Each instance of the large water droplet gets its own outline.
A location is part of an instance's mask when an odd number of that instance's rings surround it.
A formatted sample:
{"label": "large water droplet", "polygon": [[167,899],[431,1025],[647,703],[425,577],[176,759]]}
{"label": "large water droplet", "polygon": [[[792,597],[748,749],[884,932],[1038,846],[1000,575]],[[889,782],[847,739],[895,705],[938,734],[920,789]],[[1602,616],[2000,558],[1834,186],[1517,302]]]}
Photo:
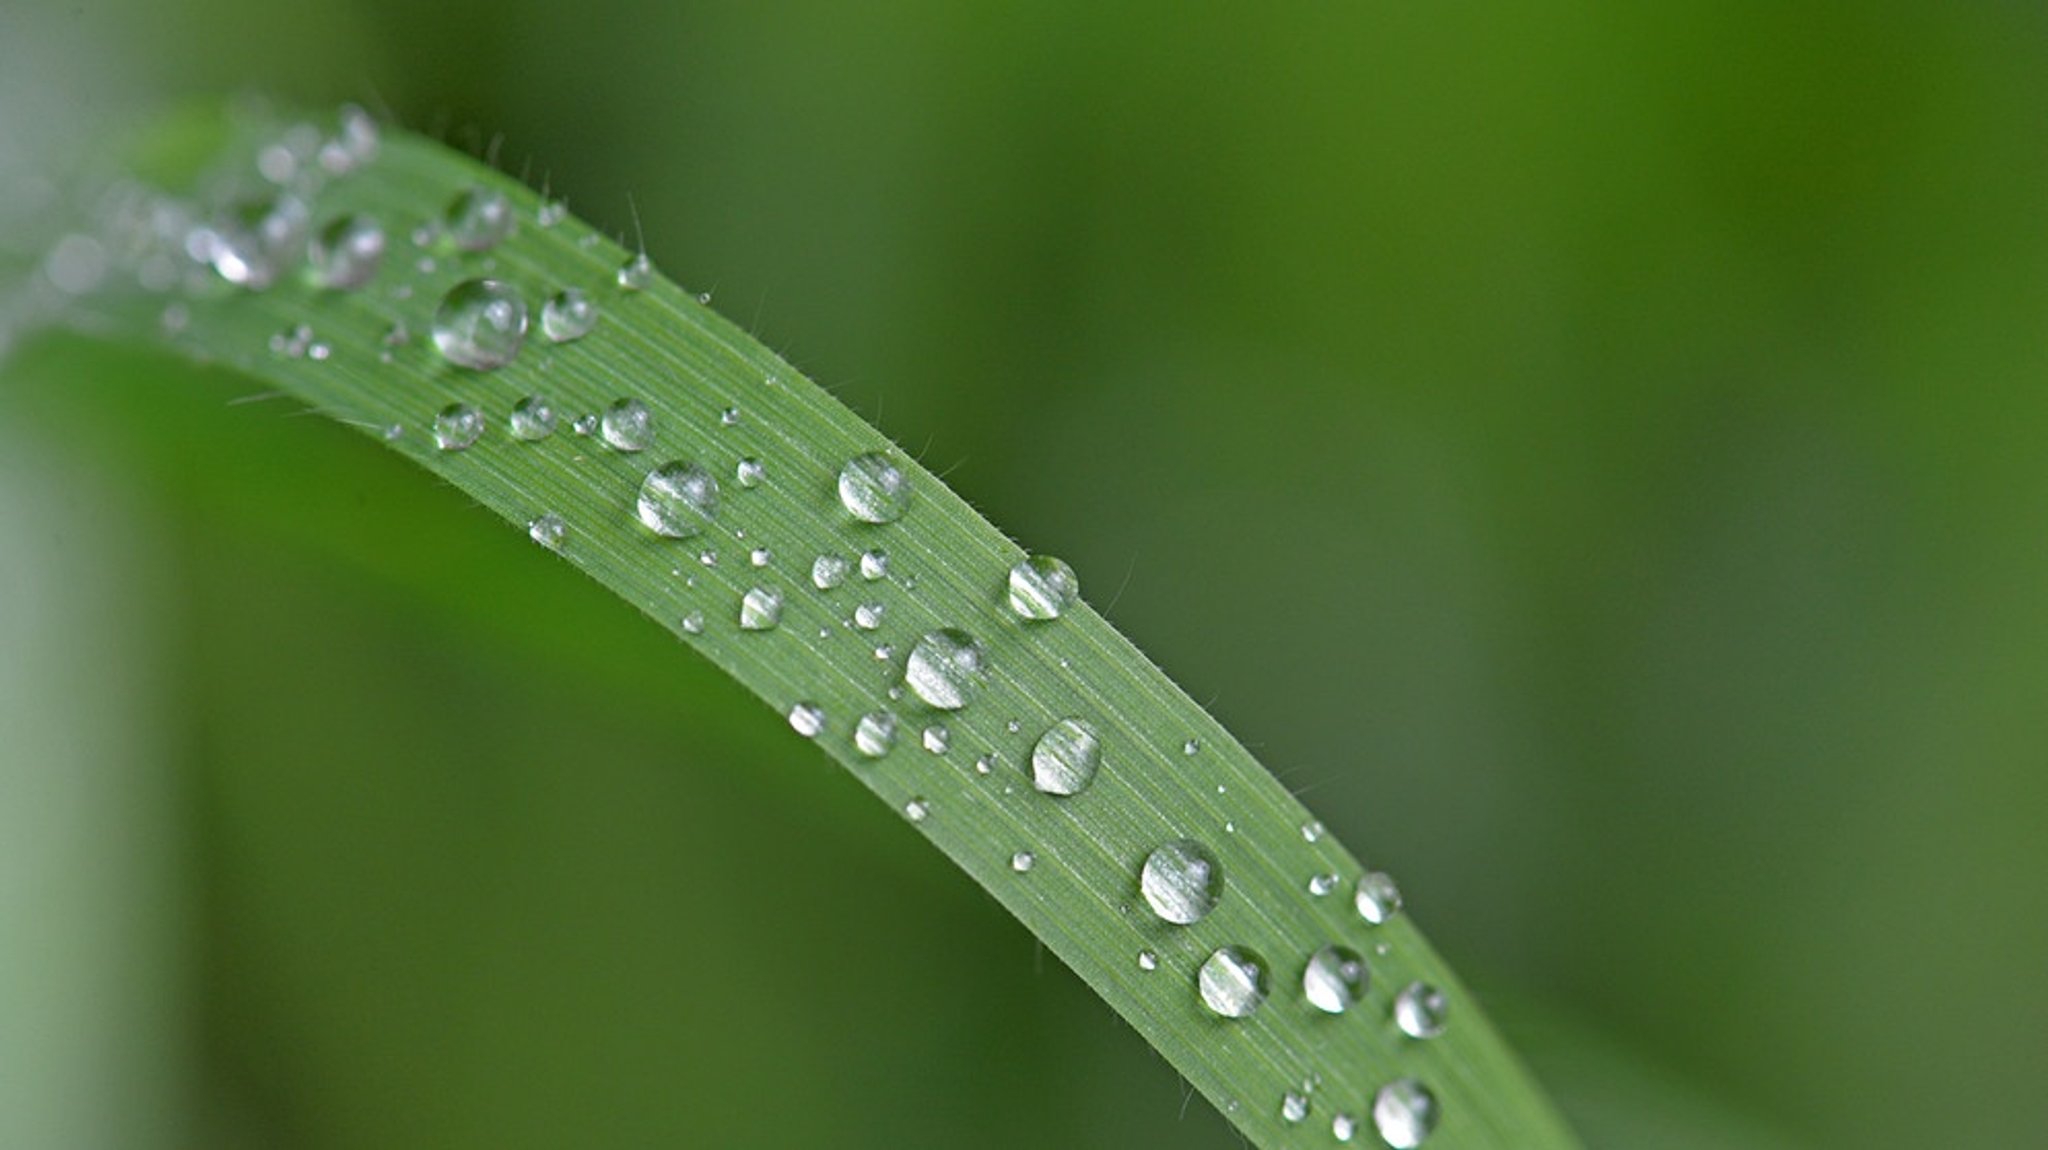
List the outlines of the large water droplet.
{"label": "large water droplet", "polygon": [[1368,987],[1370,976],[1365,960],[1355,951],[1341,946],[1329,945],[1318,949],[1310,958],[1303,976],[1304,995],[1312,1006],[1326,1013],[1342,1014],[1362,998]]}
{"label": "large water droplet", "polygon": [[209,226],[195,230],[188,239],[188,254],[211,265],[221,278],[234,285],[261,291],[276,282],[295,257],[311,220],[305,203],[295,197],[283,195],[274,198],[244,201],[228,208]]}
{"label": "large water droplet", "polygon": [[1393,1006],[1393,1014],[1397,1027],[1405,1034],[1416,1039],[1429,1039],[1441,1035],[1446,1028],[1450,1003],[1447,995],[1435,987],[1423,982],[1414,982],[1405,987],[1396,995]]}
{"label": "large water droplet", "polygon": [[498,280],[472,279],[452,287],[438,306],[432,325],[433,342],[442,356],[458,366],[481,371],[500,369],[513,361],[522,347],[528,320],[527,307],[515,289]]}
{"label": "large water droplet", "polygon": [[460,193],[448,206],[443,216],[443,231],[457,248],[471,252],[481,252],[496,246],[510,234],[515,220],[514,212],[507,198],[497,190],[477,186]]}
{"label": "large water droplet", "polygon": [[1085,789],[1093,780],[1100,766],[1101,742],[1091,724],[1076,718],[1069,718],[1057,722],[1043,734],[1034,747],[1031,758],[1033,785],[1040,792],[1057,796],[1071,796]]}
{"label": "large water droplet", "polygon": [[1141,892],[1155,914],[1164,921],[1179,925],[1193,924],[1209,914],[1220,901],[1224,888],[1224,875],[1220,865],[1204,845],[1191,839],[1169,841],[1152,851],[1143,862],[1139,875]]}
{"label": "large water droplet", "polygon": [[839,474],[838,489],[842,503],[854,517],[865,522],[878,524],[894,522],[907,511],[910,495],[908,478],[904,472],[880,453],[867,453],[855,457],[846,463]]}
{"label": "large water droplet", "polygon": [[528,523],[529,536],[535,542],[549,549],[558,551],[566,535],[567,526],[559,516],[549,513],[535,518]]}
{"label": "large water droplet", "polygon": [[815,738],[823,731],[825,724],[825,716],[823,710],[813,703],[800,702],[791,707],[787,715],[790,726],[799,734],[806,738]]}
{"label": "large water droplet", "polygon": [[779,624],[783,610],[783,598],[779,591],[767,588],[755,587],[745,593],[741,605],[739,624],[743,630],[756,631],[772,630]]}
{"label": "large water droplet", "polygon": [[1201,967],[1198,974],[1198,987],[1201,999],[1211,1011],[1225,1018],[1241,1018],[1249,1016],[1264,1002],[1267,992],[1264,960],[1251,950],[1235,946],[1224,946],[1214,951]]}
{"label": "large water droplet", "polygon": [[1356,885],[1355,904],[1358,913],[1368,924],[1379,925],[1388,921],[1401,910],[1403,903],[1398,887],[1392,877],[1383,872],[1373,871],[1361,877]]}
{"label": "large water droplet", "polygon": [[598,306],[580,289],[569,287],[557,292],[546,301],[542,309],[541,326],[546,338],[555,343],[570,342],[581,338],[592,330],[598,318]]}
{"label": "large water droplet", "polygon": [[905,681],[916,695],[930,706],[944,710],[960,710],[985,686],[988,676],[987,654],[983,645],[971,635],[958,629],[947,628],[927,633],[920,638],[911,651],[906,662]]}
{"label": "large water droplet", "polygon": [[1373,1108],[1374,1123],[1382,1140],[1394,1150],[1410,1150],[1421,1145],[1437,1125],[1440,1115],[1436,1099],[1431,1091],[1414,1078],[1403,1078],[1385,1085],[1376,1095]]}
{"label": "large water droplet", "polygon": [[622,398],[610,405],[602,415],[600,426],[602,437],[612,448],[623,452],[639,452],[651,446],[655,438],[654,417],[652,411],[638,399]]}
{"label": "large water droplet", "polygon": [[858,721],[855,733],[856,748],[864,755],[871,758],[882,758],[893,748],[897,729],[897,719],[890,711],[878,710],[863,715]]}
{"label": "large water droplet", "polygon": [[838,587],[844,582],[849,566],[848,561],[842,556],[831,554],[821,554],[814,561],[812,567],[812,579],[814,586],[821,590],[828,590]]}
{"label": "large water droplet", "polygon": [[531,395],[518,401],[511,410],[508,421],[509,430],[514,438],[525,441],[535,441],[545,439],[554,433],[558,419],[557,413],[551,402],[543,396]]}
{"label": "large water droplet", "polygon": [[1289,1090],[1283,1096],[1280,1113],[1283,1121],[1290,1125],[1296,1125],[1304,1121],[1310,1113],[1310,1100],[1305,1094]]}
{"label": "large water droplet", "polygon": [[649,472],[643,481],[637,503],[637,517],[650,530],[668,538],[686,538],[699,534],[708,526],[718,509],[719,491],[715,478],[704,468],[688,461],[673,461]]}
{"label": "large water droplet", "polygon": [[375,220],[363,215],[343,214],[330,221],[315,234],[308,247],[308,263],[313,280],[318,286],[338,290],[357,290],[368,284],[379,270],[386,246],[385,233]]}
{"label": "large water droplet", "polygon": [[1057,618],[1079,600],[1078,577],[1072,568],[1062,560],[1047,555],[1032,555],[1018,562],[1008,574],[1009,605],[1014,613],[1027,620],[1047,620]]}
{"label": "large water droplet", "polygon": [[473,445],[480,437],[485,429],[486,420],[475,408],[466,404],[457,403],[446,406],[436,415],[433,425],[433,434],[437,447],[444,451],[461,451]]}

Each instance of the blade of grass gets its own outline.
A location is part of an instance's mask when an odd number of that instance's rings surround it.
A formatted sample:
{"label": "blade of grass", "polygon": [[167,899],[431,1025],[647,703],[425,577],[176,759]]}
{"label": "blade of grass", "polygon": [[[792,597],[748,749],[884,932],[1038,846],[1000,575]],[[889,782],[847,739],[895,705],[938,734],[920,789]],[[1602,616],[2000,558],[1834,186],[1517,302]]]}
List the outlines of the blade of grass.
{"label": "blade of grass", "polygon": [[[535,536],[734,676],[857,776],[1009,909],[1261,1147],[1329,1142],[1348,1116],[1360,1141],[1374,1140],[1374,1099],[1392,1082],[1424,1083],[1442,1115],[1430,1147],[1570,1147],[1576,1143],[1461,985],[1403,914],[1371,923],[1353,907],[1352,887],[1368,873],[1253,757],[1093,610],[1078,603],[1056,620],[1024,621],[1008,606],[1007,575],[1025,553],[916,462],[743,331],[661,276],[629,291],[617,274],[634,254],[505,177],[431,142],[396,132],[321,160],[319,135],[248,116],[186,119],[146,137],[152,153],[137,169],[199,189],[179,195],[128,187],[40,278],[37,312],[110,339],[165,341],[175,352],[228,363],[319,411],[368,432]],[[259,158],[308,202],[313,229],[350,212],[379,222],[388,247],[375,278],[359,290],[320,289],[295,270],[261,291],[225,285],[194,258],[194,222],[253,189]],[[455,367],[428,336],[449,289],[482,276],[501,282],[526,301],[532,329],[512,361],[492,371]],[[1155,915],[1140,889],[1140,866],[1154,848],[1184,838],[1204,843],[1225,874],[1221,902],[1197,923],[1176,926]],[[907,658],[921,637],[949,627],[971,633],[986,653],[987,684],[964,709],[938,711],[905,686]],[[635,505],[649,470],[678,460],[702,466],[720,485],[717,510],[699,536],[663,539],[641,524]],[[1101,737],[1101,769],[1089,786],[1067,797],[1033,787],[1032,754],[1039,737],[1066,719],[1082,719]],[[909,480],[910,505],[899,521],[875,525],[852,516],[838,491],[843,464],[874,452]],[[1256,954],[1269,997],[1247,1017],[1225,1020],[1203,1006],[1198,971],[1223,946]],[[1309,956],[1333,943],[1363,955],[1370,985],[1342,1016],[1317,1011],[1302,991]],[[501,198],[516,223],[503,241],[466,251],[436,225],[455,198],[474,190]],[[1394,1022],[1395,994],[1418,982],[1447,994],[1453,1014],[1441,1037],[1410,1038]],[[541,333],[541,302],[565,287],[586,292],[600,314],[589,335],[557,344]],[[622,399],[645,405],[653,442],[645,452],[611,447],[595,419]],[[515,404],[544,395],[561,417],[553,435],[527,442],[506,431]],[[437,446],[436,416],[452,408],[480,413],[488,425],[466,449]],[[876,759],[856,747],[859,717],[886,710],[898,718],[894,750]],[[776,626],[742,627],[748,595],[781,600]],[[812,579],[820,555],[848,561],[842,582]],[[857,557],[886,551],[887,573],[867,579]],[[1288,1095],[1307,1101],[1307,1118],[1290,1121]]]}

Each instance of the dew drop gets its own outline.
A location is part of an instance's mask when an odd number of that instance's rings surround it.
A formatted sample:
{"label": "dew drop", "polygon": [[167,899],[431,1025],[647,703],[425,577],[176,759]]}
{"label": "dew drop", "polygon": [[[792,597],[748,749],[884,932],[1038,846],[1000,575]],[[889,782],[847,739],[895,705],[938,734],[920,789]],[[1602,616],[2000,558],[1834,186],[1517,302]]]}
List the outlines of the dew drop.
{"label": "dew drop", "polygon": [[1288,1091],[1283,1096],[1280,1113],[1283,1121],[1290,1125],[1298,1125],[1306,1119],[1310,1111],[1310,1101],[1306,1095],[1293,1091]]}
{"label": "dew drop", "polygon": [[1201,746],[1200,742],[1196,739],[1190,738],[1184,742],[1182,749],[1184,755],[1191,757],[1199,753]]}
{"label": "dew drop", "polygon": [[1426,983],[1414,982],[1402,989],[1394,999],[1393,1014],[1397,1027],[1410,1038],[1423,1039],[1435,1038],[1443,1033],[1448,1021],[1449,1001],[1444,992]]}
{"label": "dew drop", "polygon": [[305,324],[298,324],[292,328],[273,334],[270,338],[267,345],[270,351],[281,358],[293,359],[304,358],[314,338],[314,333],[311,327]]}
{"label": "dew drop", "polygon": [[860,556],[859,565],[861,575],[864,580],[875,581],[883,579],[887,576],[889,567],[889,558],[885,550],[877,548],[866,551]]}
{"label": "dew drop", "polygon": [[493,248],[509,235],[516,220],[509,200],[497,190],[477,186],[460,193],[449,204],[442,218],[443,232],[455,247],[467,252],[481,252]]}
{"label": "dew drop", "polygon": [[1342,1014],[1363,997],[1370,982],[1369,970],[1363,957],[1352,949],[1328,944],[1316,951],[1309,960],[1303,975],[1303,988],[1306,999],[1315,1008],[1329,1014]]}
{"label": "dew drop", "polygon": [[741,410],[736,406],[728,406],[721,411],[720,418],[721,425],[728,427],[737,426],[741,421]]}
{"label": "dew drop", "polygon": [[538,441],[549,437],[554,433],[558,418],[552,403],[543,396],[530,395],[515,403],[508,418],[508,427],[511,435],[516,439],[524,441]]}
{"label": "dew drop", "polygon": [[543,333],[552,343],[563,343],[580,339],[592,330],[598,319],[598,306],[580,289],[569,287],[556,292],[543,305],[541,323]]}
{"label": "dew drop", "polygon": [[187,238],[187,254],[210,265],[221,278],[231,284],[253,290],[267,289],[280,277],[295,256],[309,226],[309,212],[303,200],[283,195],[274,198],[243,201],[227,209],[210,225],[194,230]]}
{"label": "dew drop", "polygon": [[767,548],[755,548],[749,552],[749,564],[756,568],[764,568],[770,565],[773,558],[772,551]]}
{"label": "dew drop", "polygon": [[639,452],[651,446],[655,437],[653,412],[643,403],[635,398],[621,398],[609,406],[603,413],[600,423],[601,438],[613,448],[622,452]]}
{"label": "dew drop", "polygon": [[1191,839],[1180,839],[1165,843],[1148,854],[1140,869],[1140,890],[1156,916],[1169,923],[1187,925],[1197,922],[1213,911],[1220,901],[1224,888],[1224,875],[1220,865],[1204,845]]}
{"label": "dew drop", "polygon": [[934,724],[924,728],[921,735],[921,742],[926,751],[934,755],[945,755],[950,748],[950,731],[944,724]]}
{"label": "dew drop", "polygon": [[855,744],[860,753],[870,758],[884,757],[894,746],[897,729],[897,720],[894,714],[886,710],[876,710],[863,715],[857,723],[855,733]]}
{"label": "dew drop", "polygon": [[1010,862],[1011,868],[1015,873],[1029,873],[1035,865],[1035,854],[1030,851],[1019,851],[1012,854]]}
{"label": "dew drop", "polygon": [[913,822],[922,822],[928,817],[930,810],[928,802],[921,797],[915,797],[906,803],[903,809],[906,817]]}
{"label": "dew drop", "polygon": [[880,453],[866,453],[853,458],[844,465],[838,477],[838,490],[842,504],[857,520],[876,524],[890,523],[900,518],[907,509],[910,495],[909,482],[905,473]]}
{"label": "dew drop", "polygon": [[820,590],[828,590],[836,588],[844,582],[849,566],[848,562],[844,557],[833,554],[821,554],[814,559],[811,570],[811,576],[814,586]]}
{"label": "dew drop", "polygon": [[1312,875],[1307,884],[1308,892],[1315,897],[1325,897],[1334,891],[1341,881],[1339,875],[1329,872]]}
{"label": "dew drop", "polygon": [[479,439],[485,428],[485,419],[475,408],[465,404],[449,404],[436,414],[433,424],[433,433],[436,445],[442,451],[460,451],[468,448]]}
{"label": "dew drop", "polygon": [[457,366],[483,371],[499,369],[514,361],[523,343],[528,321],[527,307],[515,289],[499,280],[472,279],[452,287],[438,306],[432,325],[433,342],[442,356]]}
{"label": "dew drop", "polygon": [[815,738],[824,730],[825,716],[821,708],[814,704],[806,702],[799,702],[791,707],[788,713],[788,722],[796,732],[806,738]]}
{"label": "dew drop", "polygon": [[765,631],[774,629],[779,624],[783,610],[783,597],[779,592],[769,588],[755,587],[745,593],[742,600],[739,618],[740,629],[752,631]]}
{"label": "dew drop", "polygon": [[559,199],[545,199],[538,205],[535,215],[535,221],[541,228],[551,228],[557,226],[567,218],[568,212],[566,201]]}
{"label": "dew drop", "polygon": [[640,522],[656,534],[670,538],[687,538],[701,533],[717,513],[719,492],[715,478],[702,467],[687,461],[673,461],[650,471],[642,482],[636,509]]}
{"label": "dew drop", "polygon": [[653,283],[655,276],[655,268],[646,253],[641,252],[630,259],[619,268],[616,275],[616,282],[620,289],[629,292],[643,291]]}
{"label": "dew drop", "polygon": [[314,282],[321,287],[337,290],[357,290],[367,285],[376,276],[386,249],[386,235],[375,220],[363,215],[343,214],[330,221],[314,235],[308,246],[308,264]]}
{"label": "dew drop", "polygon": [[1410,1150],[1421,1145],[1437,1125],[1440,1115],[1435,1097],[1429,1089],[1414,1078],[1402,1078],[1383,1086],[1374,1099],[1373,1119],[1381,1139],[1394,1150]]}
{"label": "dew drop", "polygon": [[1033,785],[1040,792],[1056,796],[1073,796],[1089,786],[1099,769],[1101,756],[1101,742],[1092,725],[1076,717],[1058,721],[1042,735],[1034,747],[1031,757]]}
{"label": "dew drop", "polygon": [[679,623],[685,632],[693,635],[702,633],[705,625],[705,619],[701,611],[693,610],[683,616]]}
{"label": "dew drop", "polygon": [[1020,561],[1010,570],[1008,578],[1008,600],[1011,610],[1021,618],[1029,620],[1048,620],[1057,618],[1079,600],[1078,577],[1072,568],[1062,560],[1046,555],[1032,555]]}
{"label": "dew drop", "polygon": [[1340,1112],[1333,1117],[1331,1129],[1334,1139],[1339,1142],[1348,1143],[1354,1139],[1357,1129],[1357,1120],[1352,1114]]}
{"label": "dew drop", "polygon": [[536,543],[558,552],[567,532],[566,524],[559,516],[549,513],[535,518],[528,523],[529,537]]}
{"label": "dew drop", "polygon": [[1305,842],[1312,844],[1318,842],[1325,832],[1324,826],[1320,822],[1312,821],[1303,824],[1300,829],[1301,836]]}
{"label": "dew drop", "polygon": [[1138,952],[1137,963],[1141,971],[1148,972],[1156,971],[1158,964],[1158,958],[1155,952],[1148,949]]}
{"label": "dew drop", "polygon": [[1201,1000],[1211,1011],[1225,1018],[1241,1018],[1249,1016],[1264,1002],[1267,992],[1264,960],[1252,951],[1237,946],[1225,946],[1215,950],[1199,969],[1197,982]]}
{"label": "dew drop", "polygon": [[883,603],[866,603],[856,607],[853,619],[855,626],[862,630],[872,631],[878,629],[882,624],[886,609]]}
{"label": "dew drop", "polygon": [[986,649],[980,641],[964,631],[947,628],[925,633],[913,647],[906,662],[905,681],[914,693],[929,706],[944,710],[960,710],[986,685],[989,672]]}
{"label": "dew drop", "polygon": [[752,457],[744,457],[735,466],[735,478],[741,487],[751,489],[759,486],[765,479],[765,467],[760,459]]}
{"label": "dew drop", "polygon": [[1356,885],[1355,904],[1359,916],[1371,925],[1383,925],[1402,909],[1403,902],[1399,889],[1392,877],[1383,872],[1373,871],[1361,877]]}

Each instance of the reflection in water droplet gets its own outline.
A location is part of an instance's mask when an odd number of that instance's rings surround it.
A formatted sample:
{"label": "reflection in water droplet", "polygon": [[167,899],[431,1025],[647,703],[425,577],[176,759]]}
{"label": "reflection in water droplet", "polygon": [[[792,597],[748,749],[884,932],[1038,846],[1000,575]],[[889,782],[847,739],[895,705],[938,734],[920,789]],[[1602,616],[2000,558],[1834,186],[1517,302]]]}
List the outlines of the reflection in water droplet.
{"label": "reflection in water droplet", "polygon": [[779,624],[783,609],[783,599],[779,591],[767,588],[755,587],[746,592],[742,600],[739,621],[742,630],[757,631],[772,630]]}
{"label": "reflection in water droplet", "polygon": [[930,706],[944,710],[960,710],[984,687],[988,677],[987,654],[983,645],[971,635],[958,629],[947,628],[926,633],[915,644],[906,661],[905,681],[916,695]]}
{"label": "reflection in water droplet", "polygon": [[1283,1121],[1290,1125],[1302,1123],[1308,1116],[1310,1111],[1310,1102],[1306,1095],[1293,1091],[1288,1091],[1283,1096],[1280,1113]]}
{"label": "reflection in water droplet", "polygon": [[521,349],[527,327],[528,309],[516,290],[499,280],[471,279],[451,288],[440,303],[433,321],[432,334],[435,347],[445,359],[458,366],[480,371],[496,370],[512,363]]}
{"label": "reflection in water droplet", "polygon": [[950,747],[950,730],[942,724],[933,724],[923,729],[921,737],[922,746],[930,753],[936,755],[945,755]]}
{"label": "reflection in water droplet", "polygon": [[673,461],[649,472],[643,481],[637,501],[637,517],[648,529],[668,538],[687,538],[698,534],[710,524],[718,509],[718,484],[708,471],[689,461]]}
{"label": "reflection in water droplet", "polygon": [[354,214],[343,214],[333,219],[316,233],[308,246],[308,264],[314,282],[321,287],[337,290],[357,290],[368,284],[379,270],[386,246],[385,234],[373,218]]}
{"label": "reflection in water droplet", "polygon": [[916,797],[907,802],[903,809],[906,817],[914,822],[922,822],[928,817],[930,810],[928,802],[921,797]]}
{"label": "reflection in water droplet", "polygon": [[460,193],[448,206],[443,216],[443,231],[453,245],[467,252],[481,252],[494,247],[509,235],[514,223],[514,213],[507,198],[497,191],[478,186]]}
{"label": "reflection in water droplet", "polygon": [[1043,734],[1034,747],[1031,758],[1033,785],[1040,792],[1056,796],[1071,796],[1085,789],[1093,780],[1100,766],[1101,742],[1091,724],[1076,718],[1069,718],[1057,722]]}
{"label": "reflection in water droplet", "polygon": [[735,470],[735,475],[738,482],[743,488],[753,488],[758,486],[765,480],[765,468],[761,460],[753,457],[745,457],[738,461]]}
{"label": "reflection in water droplet", "polygon": [[514,438],[524,441],[535,441],[547,438],[554,433],[558,418],[552,403],[544,397],[537,395],[530,395],[518,401],[512,409],[508,421],[509,430]]}
{"label": "reflection in water droplet", "polygon": [[1243,1018],[1253,1013],[1265,1000],[1267,992],[1264,960],[1254,952],[1237,946],[1224,946],[1213,952],[1198,971],[1198,988],[1202,1002],[1213,1012],[1225,1018]]}
{"label": "reflection in water droplet", "polygon": [[1137,958],[1137,963],[1142,972],[1154,972],[1158,966],[1158,958],[1155,952],[1148,949],[1139,951]]}
{"label": "reflection in water droplet", "polygon": [[634,292],[643,291],[655,281],[655,269],[646,253],[642,252],[631,258],[619,268],[616,277],[617,284],[623,291]]}
{"label": "reflection in water droplet", "polygon": [[828,590],[838,587],[844,582],[849,566],[848,561],[842,556],[831,554],[821,554],[812,563],[812,579],[814,586],[821,590]]}
{"label": "reflection in water droplet", "polygon": [[1311,956],[1303,975],[1304,994],[1310,1004],[1325,1013],[1336,1014],[1344,1013],[1365,995],[1370,979],[1369,970],[1362,956],[1355,951],[1341,946],[1328,945],[1319,949]]}
{"label": "reflection in water droplet", "polygon": [[1224,871],[1207,848],[1196,840],[1182,839],[1165,843],[1148,854],[1140,869],[1140,890],[1155,914],[1168,923],[1187,925],[1197,922],[1213,910],[1221,899],[1224,888]]}
{"label": "reflection in water droplet", "polygon": [[1380,1136],[1392,1150],[1410,1150],[1421,1145],[1437,1125],[1440,1114],[1433,1092],[1413,1078],[1403,1078],[1385,1085],[1376,1095],[1373,1108],[1373,1120]]}
{"label": "reflection in water droplet", "polygon": [[1017,873],[1029,873],[1035,865],[1035,854],[1030,851],[1019,851],[1014,853],[1011,858],[1011,869]]}
{"label": "reflection in water droplet", "polygon": [[842,504],[856,519],[873,524],[890,523],[902,517],[908,507],[910,492],[908,476],[881,453],[868,453],[851,458],[843,467],[838,477],[838,490]]}
{"label": "reflection in water droplet", "polygon": [[654,417],[650,409],[640,400],[628,397],[617,400],[604,411],[600,424],[602,437],[611,447],[622,452],[639,452],[651,446],[655,438]]}
{"label": "reflection in water droplet", "polygon": [[566,524],[559,516],[549,513],[535,518],[528,523],[529,536],[535,542],[551,550],[559,550],[566,535]]}
{"label": "reflection in water droplet", "polygon": [[1448,1022],[1449,1001],[1444,992],[1426,983],[1414,982],[1402,989],[1394,998],[1393,1013],[1398,1028],[1409,1037],[1420,1039],[1435,1038],[1443,1033]]}
{"label": "reflection in water droplet", "polygon": [[434,418],[433,433],[437,447],[444,451],[461,451],[475,443],[485,430],[485,419],[475,408],[465,404],[456,403],[443,408]]}
{"label": "reflection in water droplet", "polygon": [[1383,925],[1402,909],[1402,897],[1394,880],[1384,872],[1373,871],[1362,876],[1357,883],[1355,901],[1357,912],[1368,924]]}
{"label": "reflection in water droplet", "polygon": [[855,743],[858,750],[864,755],[871,758],[879,758],[887,754],[894,746],[897,728],[897,719],[890,711],[878,710],[863,715],[858,722],[855,733]]}
{"label": "reflection in water droplet", "polygon": [[599,315],[597,305],[580,289],[569,287],[557,292],[546,301],[542,309],[541,327],[546,338],[555,343],[569,342],[582,338],[594,328]]}

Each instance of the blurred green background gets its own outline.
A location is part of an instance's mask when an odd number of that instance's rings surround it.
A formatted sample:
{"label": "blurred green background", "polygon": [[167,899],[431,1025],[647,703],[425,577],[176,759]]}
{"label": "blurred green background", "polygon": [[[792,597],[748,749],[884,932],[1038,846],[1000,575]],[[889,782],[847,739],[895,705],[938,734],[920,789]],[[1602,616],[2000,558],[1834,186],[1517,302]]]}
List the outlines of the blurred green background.
{"label": "blurred green background", "polygon": [[[2048,10],[2021,4],[1180,5],[481,0],[429,6],[395,0],[27,2],[0,11],[1,177],[33,191],[37,149],[187,98],[256,91],[318,106],[349,98],[543,176],[583,215],[630,236],[635,206],[656,260],[883,426],[1019,539],[1072,560],[1097,603],[1237,732],[1357,851],[1400,875],[1414,909],[1598,1148],[2048,1146],[2048,897]],[[50,338],[21,347],[0,379],[0,1145],[12,1147],[1235,1146],[1235,1135],[992,902],[760,706],[585,580],[355,434],[247,397],[249,381],[139,353]]]}

